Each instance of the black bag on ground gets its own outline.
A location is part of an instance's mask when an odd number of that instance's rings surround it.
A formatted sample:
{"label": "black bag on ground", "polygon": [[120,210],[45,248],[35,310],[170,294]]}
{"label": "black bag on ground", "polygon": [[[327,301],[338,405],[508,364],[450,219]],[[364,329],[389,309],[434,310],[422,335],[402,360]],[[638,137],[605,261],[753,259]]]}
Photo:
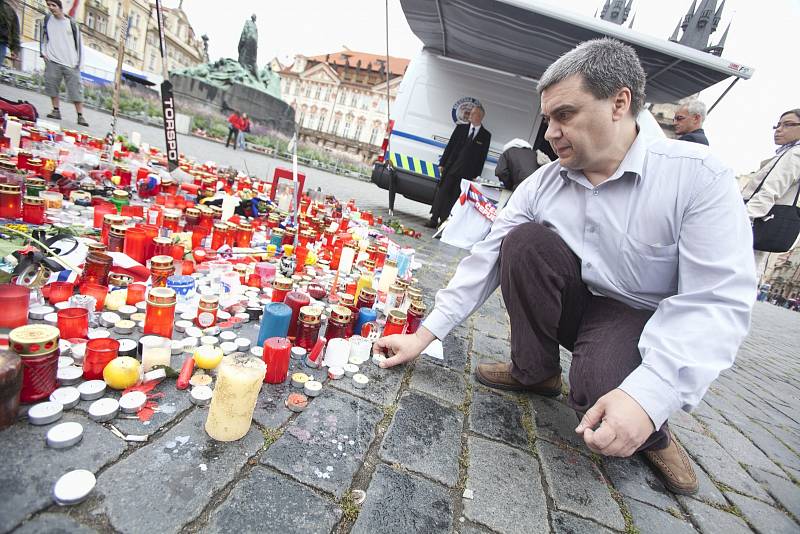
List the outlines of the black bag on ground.
{"label": "black bag on ground", "polygon": [[[800,179],[797,185],[797,190],[792,205],[774,205],[766,215],[753,220],[753,249],[768,252],[786,252],[791,249],[800,234],[800,209],[797,204],[800,193]],[[760,190],[767,178],[780,159],[778,158],[745,204]]]}

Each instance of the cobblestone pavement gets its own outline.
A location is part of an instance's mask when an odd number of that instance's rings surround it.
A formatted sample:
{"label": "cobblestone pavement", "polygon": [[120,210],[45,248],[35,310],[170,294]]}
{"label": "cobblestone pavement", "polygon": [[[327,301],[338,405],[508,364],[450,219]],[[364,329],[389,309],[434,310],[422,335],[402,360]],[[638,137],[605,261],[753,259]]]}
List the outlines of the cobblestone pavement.
{"label": "cobblestone pavement", "polygon": [[[166,393],[161,410],[148,426],[134,420],[113,421],[125,433],[150,435],[147,444],[126,443],[113,435],[107,425],[90,422],[83,402],[62,419],[82,422],[87,431],[81,443],[67,450],[48,450],[43,439],[48,427],[33,427],[23,419],[0,434],[0,532],[113,532],[386,532],[528,533],[629,532],[775,533],[800,531],[800,371],[800,314],[762,303],[756,305],[752,328],[734,367],[718,378],[694,414],[678,413],[669,421],[691,456],[702,482],[696,497],[676,497],[667,492],[640,459],[606,459],[590,453],[574,435],[577,416],[561,400],[493,392],[477,384],[471,372],[479,359],[507,360],[509,326],[499,292],[444,341],[445,360],[423,359],[403,368],[384,371],[370,365],[368,389],[353,390],[346,381],[329,381],[303,414],[293,414],[282,406],[291,385],[263,385],[250,431],[240,442],[214,443],[204,433],[205,409],[192,406],[170,380],[158,388]],[[419,280],[430,306],[434,291],[446,283],[464,252],[429,238],[402,240],[417,249]],[[61,474],[76,467],[95,471],[99,482],[89,501],[65,509],[52,504],[52,484]],[[324,189],[377,208],[386,195],[371,185],[334,176]],[[400,217],[417,226],[425,208],[410,203],[412,213]],[[566,377],[571,356],[564,351],[562,363]],[[358,505],[358,489],[367,497]]]}

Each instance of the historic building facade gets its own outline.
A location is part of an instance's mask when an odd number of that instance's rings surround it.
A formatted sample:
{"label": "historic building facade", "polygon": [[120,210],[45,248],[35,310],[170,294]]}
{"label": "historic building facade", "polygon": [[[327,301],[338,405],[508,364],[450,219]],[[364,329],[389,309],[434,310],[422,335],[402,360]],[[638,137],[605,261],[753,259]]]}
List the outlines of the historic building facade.
{"label": "historic building facade", "polygon": [[[389,107],[395,99],[397,88],[409,63],[409,59],[390,57],[387,65],[385,56],[357,52],[346,49],[340,52],[325,55],[309,57],[296,55],[293,64],[280,70],[282,99],[295,109],[301,139],[327,149],[349,153],[369,163],[379,154],[387,123],[387,72],[388,78]],[[281,66],[278,62],[272,61],[273,68]]]}

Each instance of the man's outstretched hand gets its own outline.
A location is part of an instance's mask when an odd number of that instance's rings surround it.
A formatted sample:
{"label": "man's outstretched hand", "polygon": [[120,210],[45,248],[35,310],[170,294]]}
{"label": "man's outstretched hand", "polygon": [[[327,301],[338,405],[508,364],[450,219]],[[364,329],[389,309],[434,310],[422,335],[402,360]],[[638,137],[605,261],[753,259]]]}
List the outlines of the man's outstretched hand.
{"label": "man's outstretched hand", "polygon": [[411,361],[418,357],[421,353],[436,337],[424,327],[420,327],[416,333],[403,335],[397,334],[381,338],[376,341],[374,346],[376,352],[385,353],[388,359],[380,365],[381,367],[388,368]]}
{"label": "man's outstretched hand", "polygon": [[620,389],[614,389],[599,399],[585,414],[575,431],[582,436],[587,446],[592,450],[603,455],[625,457],[631,456],[646,440],[655,430],[653,423],[648,415],[636,400]]}

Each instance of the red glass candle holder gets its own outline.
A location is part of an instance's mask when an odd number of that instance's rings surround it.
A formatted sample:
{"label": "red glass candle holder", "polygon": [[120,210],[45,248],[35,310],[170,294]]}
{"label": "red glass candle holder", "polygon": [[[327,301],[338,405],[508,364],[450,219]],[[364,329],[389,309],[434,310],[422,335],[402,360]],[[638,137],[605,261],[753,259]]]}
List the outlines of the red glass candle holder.
{"label": "red glass candle holder", "polygon": [[15,328],[27,324],[30,298],[30,290],[28,287],[15,284],[0,284],[0,307],[3,311],[0,315],[0,328]]}
{"label": "red glass candle holder", "polygon": [[103,378],[103,371],[107,364],[117,357],[120,343],[117,340],[109,338],[98,338],[87,341],[83,366],[83,377],[87,380],[97,380]]}
{"label": "red glass candle holder", "polygon": [[71,339],[75,338],[86,339],[88,334],[89,314],[88,310],[81,308],[65,308],[57,312],[57,325],[62,339]]}
{"label": "red glass candle holder", "polygon": [[45,223],[45,201],[38,197],[30,197],[26,196],[23,200],[22,215],[23,222],[40,225]]}
{"label": "red glass candle holder", "polygon": [[20,185],[10,184],[0,184],[0,218],[15,219],[21,218],[22,197]]}
{"label": "red glass candle holder", "polygon": [[143,224],[139,226],[139,227],[145,230],[146,235],[145,244],[146,247],[145,252],[145,261],[151,259],[155,254],[155,246],[154,239],[159,236],[160,230],[158,226],[147,224]]}
{"label": "red glass candle holder", "polygon": [[87,256],[82,277],[83,283],[92,283],[104,286],[108,285],[109,274],[113,262],[113,258],[106,254],[99,252],[90,252]]}
{"label": "red glass candle holder", "polygon": [[116,214],[116,208],[113,204],[107,203],[101,203],[94,206],[93,222],[93,226],[96,230],[102,228],[104,216],[107,214]]}
{"label": "red glass candle holder", "polygon": [[167,338],[172,338],[174,326],[175,311],[176,303],[176,294],[173,289],[164,287],[156,287],[151,289],[148,295],[145,322],[143,332],[147,334],[155,335]]}
{"label": "red glass candle holder", "polygon": [[284,303],[290,307],[292,312],[290,322],[289,324],[288,337],[292,338],[296,337],[297,327],[298,320],[301,308],[310,304],[310,299],[307,294],[296,291],[291,291],[285,296]]}
{"label": "red glass candle holder", "polygon": [[209,234],[209,230],[205,228],[200,226],[196,226],[192,231],[192,235],[191,240],[193,250],[194,249],[200,248],[203,241]]}
{"label": "red glass candle holder", "polygon": [[80,294],[95,297],[96,303],[95,311],[100,311],[103,309],[105,301],[109,288],[96,283],[92,283],[84,283],[80,286],[79,291]]}
{"label": "red glass candle holder", "polygon": [[54,304],[66,301],[74,294],[74,284],[71,282],[53,282],[44,287],[42,291],[47,290],[47,298],[50,304]]}
{"label": "red glass candle holder", "polygon": [[185,249],[183,245],[173,244],[170,249],[170,252],[166,255],[171,255],[174,260],[183,260],[185,253]]}
{"label": "red glass candle holder", "polygon": [[134,305],[138,303],[143,301],[145,298],[147,288],[144,284],[140,283],[132,283],[127,288],[126,305]]}
{"label": "red glass candle holder", "polygon": [[272,384],[276,384],[283,383],[286,379],[288,372],[291,348],[291,344],[288,339],[279,337],[273,337],[266,340],[263,347],[263,359],[267,366],[267,369],[264,382]]}

